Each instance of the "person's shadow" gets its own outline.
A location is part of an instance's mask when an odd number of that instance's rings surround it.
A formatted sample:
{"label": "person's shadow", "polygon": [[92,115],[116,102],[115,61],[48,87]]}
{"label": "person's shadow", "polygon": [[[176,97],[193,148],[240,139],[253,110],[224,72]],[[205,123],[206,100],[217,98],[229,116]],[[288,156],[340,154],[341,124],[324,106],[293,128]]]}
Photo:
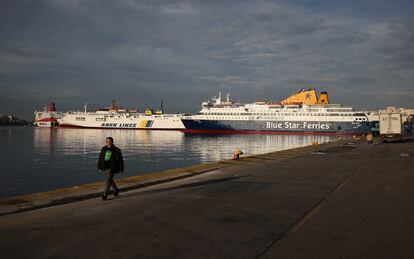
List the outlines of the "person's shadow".
{"label": "person's shadow", "polygon": [[238,176],[228,177],[218,178],[210,180],[192,183],[186,184],[181,185],[173,187],[159,189],[153,190],[137,193],[125,194],[118,197],[117,199],[132,197],[137,196],[164,192],[176,190],[181,189],[191,188],[198,187],[202,187],[208,185],[221,183],[235,180],[243,178],[250,176],[251,175],[244,175],[242,176]]}

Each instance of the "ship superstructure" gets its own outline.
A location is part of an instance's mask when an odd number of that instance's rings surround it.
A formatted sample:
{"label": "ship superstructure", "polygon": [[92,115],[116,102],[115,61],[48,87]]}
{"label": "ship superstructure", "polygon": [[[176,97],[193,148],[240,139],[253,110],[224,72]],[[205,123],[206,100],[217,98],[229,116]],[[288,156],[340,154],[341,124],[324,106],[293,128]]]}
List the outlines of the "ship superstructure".
{"label": "ship superstructure", "polygon": [[140,113],[136,110],[130,110],[123,108],[117,107],[113,99],[111,106],[103,109],[99,109],[95,111],[87,111],[86,106],[84,111],[71,111],[64,113],[64,116],[59,121],[59,125],[62,127],[95,128],[131,129],[156,130],[179,130],[184,129],[180,114],[164,114],[161,109],[154,111],[151,109],[146,109],[144,113]]}
{"label": "ship superstructure", "polygon": [[335,134],[339,135],[364,134],[368,132],[370,128],[366,115],[361,113],[354,112],[352,108],[343,106],[339,104],[329,104],[328,93],[322,92],[319,99],[315,89],[302,89],[288,98],[280,102],[275,102],[264,100],[260,100],[253,103],[246,104],[242,104],[232,101],[229,94],[223,101],[220,94],[218,98],[213,98],[212,101],[203,102],[201,111],[197,115],[189,116],[184,116],[182,120],[186,128],[183,132],[192,133],[263,133],[267,134],[271,133],[314,134]]}

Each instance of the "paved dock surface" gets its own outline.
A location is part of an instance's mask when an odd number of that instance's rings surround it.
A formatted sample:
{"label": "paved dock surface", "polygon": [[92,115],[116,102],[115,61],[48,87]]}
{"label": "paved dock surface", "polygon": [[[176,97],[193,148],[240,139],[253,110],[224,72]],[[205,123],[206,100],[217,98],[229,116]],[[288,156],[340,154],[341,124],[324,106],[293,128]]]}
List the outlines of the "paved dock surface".
{"label": "paved dock surface", "polygon": [[363,143],[334,145],[314,151],[297,149],[243,160],[234,165],[190,178],[123,193],[118,198],[106,201],[94,199],[0,217],[0,258],[414,258],[414,141],[401,143],[369,144]]}

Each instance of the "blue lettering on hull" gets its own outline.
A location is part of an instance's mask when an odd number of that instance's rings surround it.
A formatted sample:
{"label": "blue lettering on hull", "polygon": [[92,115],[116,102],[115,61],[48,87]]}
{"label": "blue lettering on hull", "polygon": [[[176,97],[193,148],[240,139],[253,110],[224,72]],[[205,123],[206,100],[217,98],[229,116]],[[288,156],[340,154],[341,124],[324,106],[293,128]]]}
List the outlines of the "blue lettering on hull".
{"label": "blue lettering on hull", "polygon": [[182,119],[186,129],[192,130],[213,131],[215,130],[220,131],[250,131],[287,132],[310,133],[334,133],[357,134],[364,134],[370,132],[370,127],[368,122],[331,122],[297,121],[251,121],[221,120],[220,121],[214,120],[196,120],[188,119],[190,120]]}

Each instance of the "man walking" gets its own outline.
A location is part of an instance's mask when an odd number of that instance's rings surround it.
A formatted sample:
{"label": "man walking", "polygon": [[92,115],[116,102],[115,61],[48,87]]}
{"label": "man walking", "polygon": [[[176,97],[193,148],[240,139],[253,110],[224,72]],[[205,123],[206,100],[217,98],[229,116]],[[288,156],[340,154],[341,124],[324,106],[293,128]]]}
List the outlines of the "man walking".
{"label": "man walking", "polygon": [[113,137],[106,137],[106,144],[101,150],[97,166],[98,170],[105,172],[106,176],[106,187],[102,199],[106,201],[110,189],[112,185],[112,187],[114,196],[117,197],[119,193],[119,190],[115,183],[113,179],[114,175],[115,174],[124,172],[124,164],[122,154],[120,149],[113,144]]}

